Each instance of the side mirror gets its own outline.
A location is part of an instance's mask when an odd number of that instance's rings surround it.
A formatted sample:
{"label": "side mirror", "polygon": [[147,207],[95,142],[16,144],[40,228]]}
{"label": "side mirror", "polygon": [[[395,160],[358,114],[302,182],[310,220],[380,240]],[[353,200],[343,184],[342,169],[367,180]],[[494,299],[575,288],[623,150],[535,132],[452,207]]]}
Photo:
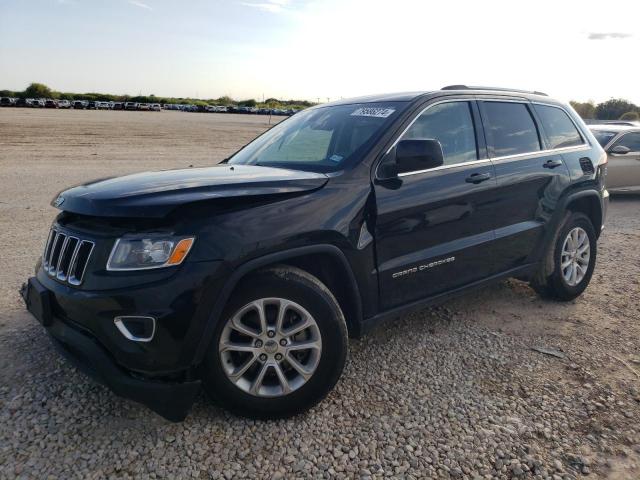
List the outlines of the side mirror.
{"label": "side mirror", "polygon": [[624,155],[630,153],[631,149],[627,147],[622,145],[619,145],[609,149],[609,153],[620,155]]}
{"label": "side mirror", "polygon": [[429,169],[442,166],[444,162],[442,147],[439,141],[432,139],[420,139],[418,140],[402,140],[396,146],[396,162],[398,174]]}
{"label": "side mirror", "polygon": [[398,143],[393,150],[385,156],[379,166],[376,176],[377,180],[384,181],[397,180],[399,174],[430,169],[443,165],[444,161],[442,148],[439,141],[432,139],[420,139],[418,140],[403,140]]}

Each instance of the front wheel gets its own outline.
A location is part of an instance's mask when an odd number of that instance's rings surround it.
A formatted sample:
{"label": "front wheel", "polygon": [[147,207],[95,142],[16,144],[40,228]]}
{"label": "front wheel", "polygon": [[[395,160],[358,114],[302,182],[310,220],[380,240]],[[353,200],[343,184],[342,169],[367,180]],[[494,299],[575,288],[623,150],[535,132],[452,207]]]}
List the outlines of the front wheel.
{"label": "front wheel", "polygon": [[240,415],[255,418],[280,418],[292,416],[310,408],[327,395],[339,378],[347,357],[347,331],[344,317],[334,296],[317,278],[297,268],[285,266],[261,271],[241,283],[233,294],[217,327],[205,360],[203,371],[203,382],[206,392],[226,408]]}
{"label": "front wheel", "polygon": [[589,283],[595,267],[597,251],[597,240],[594,228],[589,218],[581,213],[570,213],[558,230],[555,241],[548,252],[545,264],[552,265],[552,272],[545,274],[541,272],[531,282],[532,287],[543,296],[565,301],[572,300],[581,294],[585,290]]}

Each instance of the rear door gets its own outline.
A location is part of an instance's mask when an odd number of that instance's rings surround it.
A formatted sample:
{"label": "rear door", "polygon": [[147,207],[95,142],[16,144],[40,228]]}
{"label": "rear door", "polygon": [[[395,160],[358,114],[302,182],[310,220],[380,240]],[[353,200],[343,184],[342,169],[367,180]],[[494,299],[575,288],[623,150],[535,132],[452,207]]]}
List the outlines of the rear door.
{"label": "rear door", "polygon": [[629,153],[623,154],[608,153],[608,161],[606,183],[608,188],[616,189],[621,188],[640,187],[640,132],[629,132],[618,138],[608,149],[609,151],[617,146],[623,146],[630,149]]}
{"label": "rear door", "polygon": [[534,106],[525,99],[501,99],[484,98],[478,101],[485,132],[488,152],[496,169],[497,193],[496,203],[500,206],[495,211],[493,217],[496,239],[496,255],[494,266],[494,273],[504,272],[536,261],[535,254],[542,241],[544,230],[555,209],[561,193],[570,181],[569,173],[562,156],[562,149],[550,148],[539,124]]}
{"label": "rear door", "polygon": [[480,118],[474,100],[449,100],[431,104],[422,111],[399,139],[436,139],[442,144],[444,155],[444,165],[432,169],[403,173],[396,181],[376,182],[375,191],[377,210],[375,234],[380,286],[381,308],[386,309],[430,296],[465,285],[488,275],[492,268],[491,248],[494,237],[492,229],[496,180],[493,166],[487,157],[483,137],[479,133]]}

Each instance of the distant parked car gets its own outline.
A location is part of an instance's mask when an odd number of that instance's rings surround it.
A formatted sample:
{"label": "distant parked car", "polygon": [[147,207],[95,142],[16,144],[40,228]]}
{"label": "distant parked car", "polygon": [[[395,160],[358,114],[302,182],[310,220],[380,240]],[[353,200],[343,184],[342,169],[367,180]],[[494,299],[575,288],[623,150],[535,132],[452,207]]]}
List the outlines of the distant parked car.
{"label": "distant parked car", "polygon": [[112,109],[115,110],[123,110],[124,108],[124,103],[122,102],[113,102]]}
{"label": "distant parked car", "polygon": [[16,106],[16,99],[11,97],[0,97],[0,107],[11,107]]}
{"label": "distant parked car", "polygon": [[90,109],[97,109],[97,101],[89,101],[88,104],[87,108]]}
{"label": "distant parked car", "polygon": [[58,108],[58,104],[56,100],[50,99],[46,99],[45,102],[44,107],[47,108]]}
{"label": "distant parked car", "polygon": [[72,103],[73,110],[74,109],[84,109],[88,108],[88,106],[89,102],[85,100],[74,100]]}
{"label": "distant parked car", "polygon": [[152,111],[161,111],[161,105],[158,103],[154,103],[149,105],[149,109]]}
{"label": "distant parked car", "polygon": [[636,124],[626,125],[608,123],[599,125],[588,125],[597,140],[607,153],[608,157],[606,183],[607,189],[613,193],[632,192],[640,192],[640,125]]}
{"label": "distant parked car", "polygon": [[69,100],[66,100],[62,99],[64,100],[57,100],[58,108],[64,109],[68,109],[71,108],[71,104]]}
{"label": "distant parked car", "polygon": [[112,108],[112,106],[111,102],[103,101],[98,101],[97,103],[96,101],[96,106],[95,108],[99,110],[108,110]]}
{"label": "distant parked car", "polygon": [[44,99],[31,99],[31,100],[30,104],[32,108],[44,108],[45,104],[45,103]]}
{"label": "distant parked car", "polygon": [[138,110],[148,111],[150,108],[149,109],[149,104],[145,103],[138,103]]}
{"label": "distant parked car", "polygon": [[137,110],[138,108],[138,103],[136,102],[126,102],[124,106],[125,110]]}

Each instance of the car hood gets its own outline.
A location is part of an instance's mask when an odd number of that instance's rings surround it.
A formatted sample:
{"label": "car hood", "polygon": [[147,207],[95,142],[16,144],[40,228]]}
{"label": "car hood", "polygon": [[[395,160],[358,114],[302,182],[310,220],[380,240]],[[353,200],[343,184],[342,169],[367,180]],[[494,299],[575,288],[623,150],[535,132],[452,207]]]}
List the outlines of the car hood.
{"label": "car hood", "polygon": [[323,186],[329,179],[324,174],[278,168],[242,165],[220,165],[212,167],[149,172],[98,180],[71,188],[60,193],[52,201],[53,206],[65,211],[84,215],[118,217],[163,217],[176,207],[184,204],[222,198],[285,194],[309,191]]}

